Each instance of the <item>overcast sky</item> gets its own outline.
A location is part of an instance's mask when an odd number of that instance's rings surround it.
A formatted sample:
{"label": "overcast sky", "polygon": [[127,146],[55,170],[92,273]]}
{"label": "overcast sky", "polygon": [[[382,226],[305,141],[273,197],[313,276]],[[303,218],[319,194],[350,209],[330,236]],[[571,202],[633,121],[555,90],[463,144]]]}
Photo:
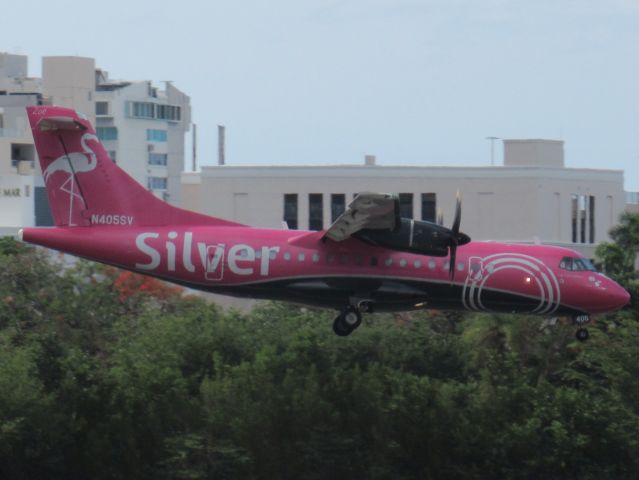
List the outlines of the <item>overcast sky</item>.
{"label": "overcast sky", "polygon": [[[29,55],[30,75],[40,76],[43,55],[77,55],[95,57],[97,66],[108,71],[114,79],[169,81],[192,97],[193,119],[198,125],[200,164],[216,163],[217,123],[227,126],[227,164],[308,164],[362,163],[365,154],[376,154],[379,164],[490,165],[490,142],[484,137],[564,139],[567,167],[624,169],[627,190],[639,191],[639,0],[253,0],[218,1],[114,0],[99,2],[13,0],[0,16],[0,51]],[[501,142],[496,150],[496,161],[502,162]]]}

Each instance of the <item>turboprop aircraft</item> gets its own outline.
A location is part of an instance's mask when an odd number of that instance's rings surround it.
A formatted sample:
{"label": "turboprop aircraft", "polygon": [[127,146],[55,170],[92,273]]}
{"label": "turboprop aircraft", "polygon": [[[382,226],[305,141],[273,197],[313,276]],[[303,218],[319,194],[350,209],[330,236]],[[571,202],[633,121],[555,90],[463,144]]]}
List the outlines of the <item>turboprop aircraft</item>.
{"label": "turboprop aircraft", "polygon": [[579,326],[576,337],[585,341],[589,332],[581,326],[590,320],[590,315],[622,308],[629,300],[629,295],[621,286],[595,270],[589,260],[573,250],[551,246],[474,242],[460,230],[461,204],[458,198],[453,225],[450,229],[436,223],[400,218],[397,197],[387,194],[361,193],[329,228],[323,231],[261,229],[180,209],[163,202],[131,178],[109,158],[87,117],[73,110],[54,106],[31,106],[27,110],[56,228],[23,228],[19,234],[24,241],[201,290],[242,297],[282,300],[339,310],[333,326],[336,335],[347,336],[360,325],[363,312],[432,309],[459,309],[572,317]]}

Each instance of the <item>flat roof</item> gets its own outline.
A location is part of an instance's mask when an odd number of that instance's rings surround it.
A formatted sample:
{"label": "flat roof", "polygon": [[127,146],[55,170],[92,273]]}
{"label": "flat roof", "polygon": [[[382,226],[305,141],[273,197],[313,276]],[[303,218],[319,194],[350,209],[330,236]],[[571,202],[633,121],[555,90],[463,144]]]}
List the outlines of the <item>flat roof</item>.
{"label": "flat roof", "polygon": [[204,177],[230,178],[239,176],[246,177],[307,177],[311,175],[330,177],[336,176],[345,177],[372,177],[389,176],[394,177],[477,178],[485,179],[520,178],[524,177],[535,178],[549,178],[554,179],[623,182],[624,170],[537,166],[485,166],[471,167],[465,166],[363,165],[274,165],[221,165],[201,166],[201,172],[183,172],[182,176],[187,184],[192,179]]}

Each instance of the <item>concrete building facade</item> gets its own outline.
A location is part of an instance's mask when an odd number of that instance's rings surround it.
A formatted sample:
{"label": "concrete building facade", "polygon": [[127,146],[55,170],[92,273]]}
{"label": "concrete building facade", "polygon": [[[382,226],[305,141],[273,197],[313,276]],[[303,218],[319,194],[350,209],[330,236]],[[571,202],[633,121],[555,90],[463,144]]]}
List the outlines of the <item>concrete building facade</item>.
{"label": "concrete building facade", "polygon": [[256,226],[279,228],[286,222],[289,228],[318,229],[327,228],[359,191],[399,193],[402,215],[437,222],[437,211],[443,212],[443,225],[451,225],[454,214],[456,193],[460,191],[463,201],[462,230],[476,240],[536,242],[576,246],[590,256],[596,244],[608,238],[608,231],[616,223],[625,206],[622,171],[565,168],[563,158],[563,142],[539,140],[516,140],[504,142],[505,165],[496,167],[458,167],[382,166],[369,156],[363,165],[309,166],[205,166],[200,173],[183,173],[183,204],[186,208]]}

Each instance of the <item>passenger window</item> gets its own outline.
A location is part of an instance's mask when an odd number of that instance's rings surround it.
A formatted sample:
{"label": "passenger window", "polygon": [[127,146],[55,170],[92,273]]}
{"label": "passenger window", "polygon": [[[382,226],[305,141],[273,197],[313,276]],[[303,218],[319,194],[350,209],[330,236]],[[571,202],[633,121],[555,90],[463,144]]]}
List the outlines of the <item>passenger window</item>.
{"label": "passenger window", "polygon": [[414,263],[414,267],[416,268],[420,268],[421,266],[421,261],[419,260],[415,260]]}
{"label": "passenger window", "polygon": [[298,261],[300,262],[304,262],[305,260],[305,254],[303,253],[299,253],[298,256]]}
{"label": "passenger window", "polygon": [[357,255],[354,257],[354,261],[356,265],[361,266],[363,265],[364,261],[364,257],[361,255]]}
{"label": "passenger window", "polygon": [[315,253],[314,253],[312,257],[313,264],[314,263],[318,263],[320,259],[320,258],[319,254]]}
{"label": "passenger window", "polygon": [[343,265],[348,263],[348,256],[344,254],[340,256],[340,263],[343,264]]}
{"label": "passenger window", "polygon": [[377,266],[378,264],[378,258],[376,256],[372,256],[370,260],[370,261],[371,266]]}
{"label": "passenger window", "polygon": [[284,260],[289,261],[290,261],[291,257],[291,256],[290,252],[285,252],[283,255]]}
{"label": "passenger window", "polygon": [[387,266],[391,266],[393,262],[392,257],[391,259],[390,257],[385,260],[385,265]]}

